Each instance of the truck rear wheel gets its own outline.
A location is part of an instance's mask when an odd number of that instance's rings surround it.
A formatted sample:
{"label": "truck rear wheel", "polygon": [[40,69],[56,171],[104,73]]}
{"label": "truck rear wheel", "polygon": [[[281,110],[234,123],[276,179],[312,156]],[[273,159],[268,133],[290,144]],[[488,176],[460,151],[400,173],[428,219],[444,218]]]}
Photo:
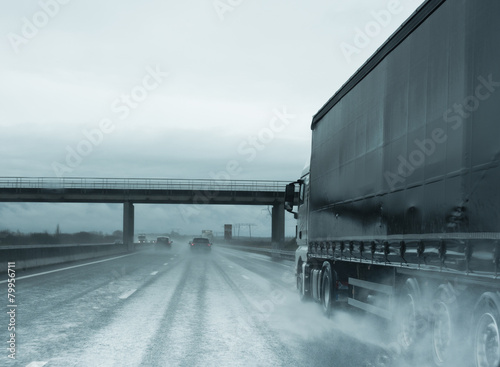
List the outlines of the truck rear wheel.
{"label": "truck rear wheel", "polygon": [[460,349],[455,349],[458,345],[458,339],[460,334],[459,329],[459,308],[453,287],[448,284],[443,284],[438,287],[433,304],[433,316],[432,339],[434,361],[436,366],[442,366],[450,360],[451,354]]}
{"label": "truck rear wheel", "polygon": [[396,314],[397,315],[396,324],[398,332],[398,340],[404,352],[410,354],[414,351],[419,341],[424,322],[421,310],[421,300],[420,289],[417,280],[409,277],[399,291],[399,293]]}
{"label": "truck rear wheel", "polygon": [[473,325],[475,328],[473,345],[474,346],[475,367],[498,367],[500,364],[500,332],[499,328],[500,322],[500,298],[494,293],[489,292],[483,294],[476,306],[474,314],[474,321]]}

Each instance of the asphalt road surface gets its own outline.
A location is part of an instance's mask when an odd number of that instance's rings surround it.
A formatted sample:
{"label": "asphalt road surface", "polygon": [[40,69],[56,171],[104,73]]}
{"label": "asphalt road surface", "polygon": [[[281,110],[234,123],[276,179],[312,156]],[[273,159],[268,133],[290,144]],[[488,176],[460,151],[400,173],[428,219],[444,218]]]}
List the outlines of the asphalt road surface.
{"label": "asphalt road surface", "polygon": [[0,321],[0,333],[3,345],[0,366],[60,367],[77,366],[335,366],[378,367],[403,365],[388,360],[393,346],[383,335],[383,330],[372,319],[364,322],[351,313],[340,312],[331,319],[324,318],[317,304],[300,302],[296,293],[292,261],[282,260],[274,261],[265,255],[250,253],[215,245],[210,253],[191,253],[186,245],[175,243],[171,250],[155,250],[151,248],[131,254],[16,272],[15,360],[8,357],[9,323],[6,274],[0,275],[0,296],[4,301]]}

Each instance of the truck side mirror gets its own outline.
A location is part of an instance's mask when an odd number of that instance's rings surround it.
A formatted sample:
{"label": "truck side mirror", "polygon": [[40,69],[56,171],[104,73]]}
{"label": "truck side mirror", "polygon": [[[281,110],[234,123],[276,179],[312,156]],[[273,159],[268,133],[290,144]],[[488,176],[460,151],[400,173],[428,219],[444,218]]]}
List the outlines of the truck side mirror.
{"label": "truck side mirror", "polygon": [[290,212],[293,212],[293,208],[295,197],[295,183],[291,183],[287,185],[286,184],[284,203],[284,209]]}

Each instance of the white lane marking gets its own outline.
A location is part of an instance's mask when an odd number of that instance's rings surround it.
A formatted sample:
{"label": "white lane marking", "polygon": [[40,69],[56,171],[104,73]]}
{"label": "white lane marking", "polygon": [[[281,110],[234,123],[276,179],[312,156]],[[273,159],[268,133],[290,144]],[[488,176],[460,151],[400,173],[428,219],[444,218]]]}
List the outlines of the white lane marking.
{"label": "white lane marking", "polygon": [[244,279],[249,280],[250,278],[245,275],[242,275],[242,276]]}
{"label": "white lane marking", "polygon": [[169,264],[167,263],[162,264],[165,266]]}
{"label": "white lane marking", "polygon": [[229,268],[233,268],[233,266],[232,265],[228,265]]}
{"label": "white lane marking", "polygon": [[34,361],[36,362],[32,362],[25,367],[42,367],[48,363],[49,362],[38,362]]}
{"label": "white lane marking", "polygon": [[[30,278],[38,276],[57,272],[76,268],[90,265],[109,261],[129,256],[136,254],[135,253],[129,254],[116,257],[108,259],[101,260],[83,264],[67,267],[50,271],[43,272],[35,274],[18,277],[15,278],[17,282],[17,280]],[[8,282],[8,280],[2,280],[4,281],[0,281],[0,284]]]}
{"label": "white lane marking", "polygon": [[117,298],[121,299],[127,299],[129,297],[134,293],[135,293],[137,289],[131,289],[133,290],[129,290],[129,291],[124,293]]}
{"label": "white lane marking", "polygon": [[154,276],[154,275],[158,274],[158,271],[155,271],[150,274],[150,275]]}

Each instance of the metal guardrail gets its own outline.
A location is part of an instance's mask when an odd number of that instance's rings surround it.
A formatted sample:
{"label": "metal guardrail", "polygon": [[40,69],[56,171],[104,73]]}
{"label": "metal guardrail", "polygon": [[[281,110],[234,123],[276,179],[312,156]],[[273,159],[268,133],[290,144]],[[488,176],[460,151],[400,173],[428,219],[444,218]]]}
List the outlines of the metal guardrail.
{"label": "metal guardrail", "polygon": [[253,252],[257,252],[269,254],[272,256],[277,256],[283,259],[294,260],[295,258],[295,251],[280,250],[276,249],[256,247],[250,246],[242,246],[236,245],[232,246],[224,245],[218,245],[216,246],[221,246],[237,250],[244,251]]}
{"label": "metal guardrail", "polygon": [[142,190],[193,190],[240,191],[265,191],[269,192],[280,191],[284,192],[287,181],[255,180],[229,180],[195,179],[141,178],[80,178],[76,177],[72,178],[57,178],[45,177],[41,178],[29,177],[0,177],[0,188],[31,188],[54,189],[119,189]]}
{"label": "metal guardrail", "polygon": [[295,259],[295,251],[280,250],[272,249],[270,251],[272,256],[273,255],[278,255],[280,258],[284,259],[293,260]]}

